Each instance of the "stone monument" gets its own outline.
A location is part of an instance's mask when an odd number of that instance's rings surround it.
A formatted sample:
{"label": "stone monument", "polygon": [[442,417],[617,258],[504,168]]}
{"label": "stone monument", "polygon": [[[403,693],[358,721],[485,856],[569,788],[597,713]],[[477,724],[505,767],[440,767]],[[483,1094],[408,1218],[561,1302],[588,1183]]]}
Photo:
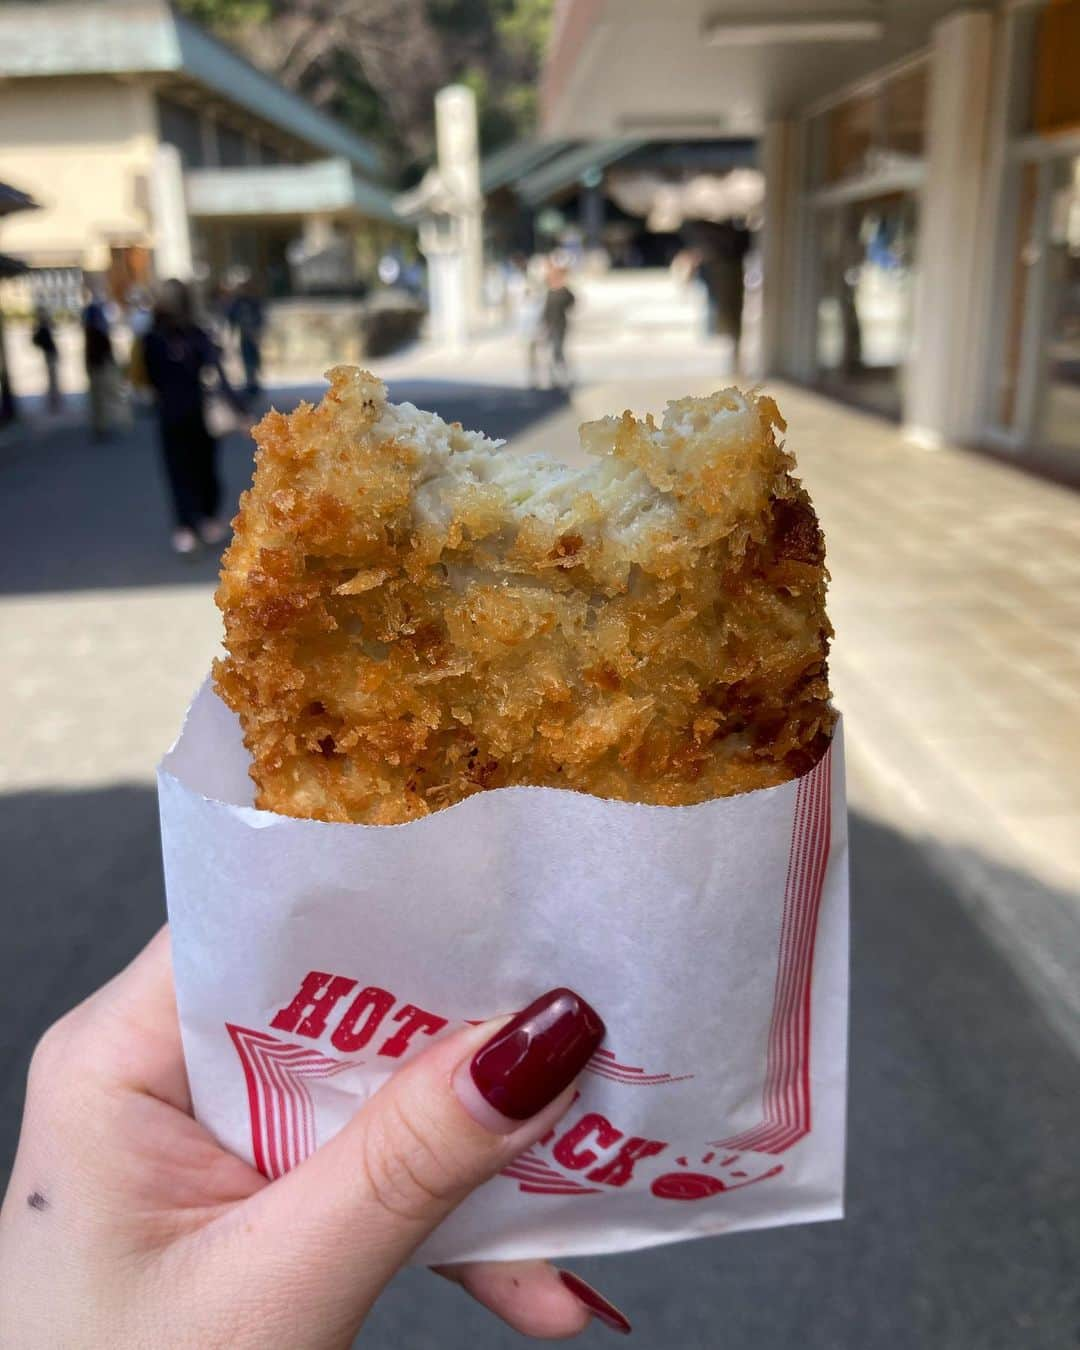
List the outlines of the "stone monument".
{"label": "stone monument", "polygon": [[435,98],[437,166],[428,171],[418,188],[397,198],[395,206],[401,216],[418,222],[419,246],[427,261],[431,337],[447,345],[463,345],[482,315],[482,222],[483,202],[480,185],[476,106],[473,92],[460,84],[441,89]]}

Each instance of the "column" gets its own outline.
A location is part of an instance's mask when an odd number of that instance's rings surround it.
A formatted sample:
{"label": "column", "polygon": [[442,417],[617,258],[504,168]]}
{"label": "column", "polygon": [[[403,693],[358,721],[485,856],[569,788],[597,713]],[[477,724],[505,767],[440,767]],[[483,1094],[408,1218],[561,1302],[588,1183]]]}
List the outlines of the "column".
{"label": "column", "polygon": [[790,245],[797,205],[797,186],[794,181],[794,169],[796,128],[791,121],[773,121],[766,124],[761,142],[761,166],[765,181],[764,218],[762,246],[762,301],[760,362],[762,375],[789,373],[792,365],[790,341],[793,330],[792,316],[795,300],[795,282]]}
{"label": "column", "polygon": [[150,170],[150,203],[154,234],[154,264],[158,279],[175,278],[187,281],[192,278],[193,270],[191,242],[184,188],[182,163],[177,147],[162,142],[156,147]]}
{"label": "column", "polygon": [[483,201],[480,189],[479,160],[476,101],[472,91],[463,85],[452,85],[439,90],[435,97],[436,132],[439,176],[450,198],[462,252],[464,292],[462,297],[469,326],[475,326],[482,317],[483,249],[482,223]]}
{"label": "column", "polygon": [[326,213],[310,213],[302,218],[302,237],[305,255],[309,257],[320,253],[331,245],[335,239],[333,217]]}
{"label": "column", "polygon": [[984,218],[984,195],[988,170],[987,131],[992,86],[994,19],[990,13],[964,10],[940,21],[933,29],[926,134],[926,168],[917,251],[919,275],[912,356],[907,366],[904,406],[905,428],[912,438],[931,447],[949,440],[971,440],[978,432],[978,364],[986,337],[978,321],[982,291],[991,282],[988,240],[993,222]]}

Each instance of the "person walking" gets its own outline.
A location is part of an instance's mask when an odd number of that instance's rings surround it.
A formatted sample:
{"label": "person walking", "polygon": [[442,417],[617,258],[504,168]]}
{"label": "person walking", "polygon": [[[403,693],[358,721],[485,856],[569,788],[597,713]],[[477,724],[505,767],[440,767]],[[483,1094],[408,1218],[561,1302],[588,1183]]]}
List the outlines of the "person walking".
{"label": "person walking", "polygon": [[206,332],[195,323],[189,288],[176,279],[165,282],[155,307],[153,323],[142,343],[147,378],[156,395],[161,447],[174,513],[173,550],[180,555],[192,555],[201,543],[211,546],[221,543],[228,534],[228,526],[220,517],[221,487],[217,469],[217,442],[206,424],[204,372],[213,372],[228,400],[239,410],[239,405],[222,369],[220,350]]}
{"label": "person walking", "polygon": [[551,382],[566,388],[569,384],[569,375],[565,354],[565,346],[568,330],[570,312],[577,301],[567,282],[568,278],[566,269],[558,263],[552,263],[548,268],[547,287],[541,319],[541,326],[549,348]]}
{"label": "person walking", "polygon": [[701,229],[705,240],[697,270],[707,298],[706,335],[728,338],[737,354],[741,338],[745,288],[744,271],[745,258],[751,244],[751,234],[744,226],[733,221],[724,221]]}
{"label": "person walking", "polygon": [[99,291],[91,288],[82,318],[84,337],[84,357],[88,386],[91,428],[94,439],[98,441],[105,439],[110,429],[111,406],[116,386],[116,369],[109,320],[104,301]]}
{"label": "person walking", "polygon": [[541,320],[546,284],[542,277],[542,264],[538,258],[527,259],[521,255],[513,255],[507,265],[506,296],[513,328],[524,348],[527,358],[527,380],[529,387],[535,389],[539,387],[539,361],[543,338],[541,331]]}
{"label": "person walking", "polygon": [[238,335],[240,353],[245,375],[245,391],[248,398],[252,399],[260,392],[261,358],[261,344],[265,323],[265,313],[263,303],[249,279],[241,284],[226,308],[226,319]]}
{"label": "person walking", "polygon": [[57,413],[63,408],[58,375],[59,353],[55,338],[51,316],[46,306],[42,303],[36,307],[35,325],[32,335],[32,342],[42,353],[46,369],[47,391],[47,407],[50,413]]}
{"label": "person walking", "polygon": [[127,376],[132,393],[134,408],[138,411],[148,411],[153,407],[154,395],[146,371],[144,341],[153,324],[153,311],[147,293],[135,287],[129,294],[127,319],[131,338],[128,360]]}

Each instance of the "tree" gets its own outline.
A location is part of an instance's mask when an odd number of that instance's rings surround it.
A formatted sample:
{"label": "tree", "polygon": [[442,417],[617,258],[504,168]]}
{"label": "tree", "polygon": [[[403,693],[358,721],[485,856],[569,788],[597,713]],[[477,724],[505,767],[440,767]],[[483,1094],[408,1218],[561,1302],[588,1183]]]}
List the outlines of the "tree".
{"label": "tree", "polygon": [[478,99],[482,148],[488,149],[531,131],[536,117],[535,85],[551,22],[552,0],[180,0],[185,11],[242,49],[255,64],[384,147],[392,166],[403,180],[414,178],[430,160],[434,150],[433,97],[440,86],[458,79],[472,87]]}

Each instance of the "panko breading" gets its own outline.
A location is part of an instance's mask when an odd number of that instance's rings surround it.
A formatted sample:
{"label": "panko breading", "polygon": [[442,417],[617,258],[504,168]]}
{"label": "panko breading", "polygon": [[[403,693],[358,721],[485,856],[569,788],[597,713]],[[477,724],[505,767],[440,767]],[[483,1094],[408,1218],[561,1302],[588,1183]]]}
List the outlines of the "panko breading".
{"label": "panko breading", "polygon": [[260,807],[298,817],[383,824],[407,822],[484,789],[521,784],[555,786],[636,802],[679,805],[781,783],[807,770],[825,750],[835,719],[829,704],[823,542],[816,516],[775,433],[786,427],[772,399],[731,390],[669,403],[661,423],[625,414],[582,425],[582,444],[597,458],[582,470],[501,450],[498,443],[408,405],[390,405],[381,381],[355,368],[336,367],[321,405],[267,415],[255,430],[258,448],[253,486],[243,495],[217,598],[225,620],[227,657],[215,669],[217,691],[240,716]]}

